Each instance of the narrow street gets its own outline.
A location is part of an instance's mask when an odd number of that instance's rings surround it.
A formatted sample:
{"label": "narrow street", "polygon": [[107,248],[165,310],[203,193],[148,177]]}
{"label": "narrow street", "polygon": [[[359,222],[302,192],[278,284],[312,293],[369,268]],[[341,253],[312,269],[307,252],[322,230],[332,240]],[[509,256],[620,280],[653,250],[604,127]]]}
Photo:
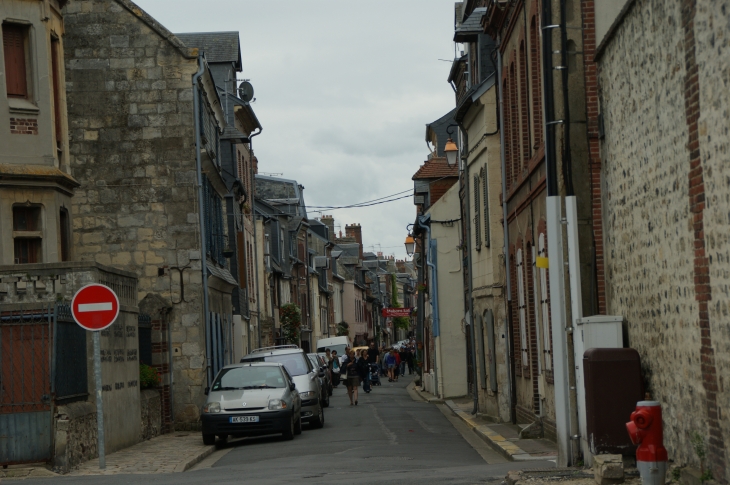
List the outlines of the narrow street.
{"label": "narrow street", "polygon": [[283,442],[279,436],[232,440],[188,472],[171,474],[162,474],[68,477],[22,481],[23,485],[44,484],[157,484],[240,483],[275,484],[304,480],[310,483],[343,483],[368,484],[394,480],[400,483],[438,483],[449,484],[501,482],[509,470],[554,467],[550,461],[508,462],[481,441],[443,405],[424,402],[412,390],[406,389],[411,380],[407,375],[397,383],[385,383],[368,394],[360,393],[358,406],[350,406],[344,388],[335,389],[326,416],[325,428],[318,430],[305,428],[302,434],[290,442]]}

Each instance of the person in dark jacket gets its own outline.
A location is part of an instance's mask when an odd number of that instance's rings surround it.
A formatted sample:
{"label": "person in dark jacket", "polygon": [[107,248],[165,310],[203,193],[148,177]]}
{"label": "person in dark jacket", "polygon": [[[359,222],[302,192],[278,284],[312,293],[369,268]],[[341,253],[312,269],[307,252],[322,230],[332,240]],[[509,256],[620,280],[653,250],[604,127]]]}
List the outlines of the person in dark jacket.
{"label": "person in dark jacket", "polygon": [[369,375],[369,359],[368,350],[366,349],[362,351],[361,357],[357,360],[357,364],[358,372],[363,383],[363,388],[364,392],[369,393],[371,390]]}
{"label": "person in dark jacket", "polygon": [[357,405],[358,391],[360,383],[360,379],[354,350],[348,349],[346,358],[342,363],[342,370],[345,376],[345,385],[352,405]]}

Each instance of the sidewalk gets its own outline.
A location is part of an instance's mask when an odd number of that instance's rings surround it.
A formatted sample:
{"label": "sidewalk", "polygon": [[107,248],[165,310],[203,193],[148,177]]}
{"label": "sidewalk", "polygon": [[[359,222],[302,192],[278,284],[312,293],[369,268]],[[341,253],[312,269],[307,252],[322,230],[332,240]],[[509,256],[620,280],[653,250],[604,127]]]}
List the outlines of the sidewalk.
{"label": "sidewalk", "polygon": [[106,456],[106,469],[100,470],[98,466],[98,459],[93,459],[80,465],[67,476],[111,475],[122,474],[147,474],[183,472],[189,469],[215,451],[215,445],[208,446],[203,445],[201,433],[197,432],[176,432],[157,437],[137,444]]}
{"label": "sidewalk", "polygon": [[482,417],[472,415],[472,399],[448,400],[444,401],[414,386],[414,391],[425,401],[433,403],[444,403],[455,415],[463,420],[476,434],[496,451],[509,460],[516,461],[549,460],[557,459],[557,447],[555,443],[544,438],[536,439],[519,439],[520,427],[509,423],[494,424]]}

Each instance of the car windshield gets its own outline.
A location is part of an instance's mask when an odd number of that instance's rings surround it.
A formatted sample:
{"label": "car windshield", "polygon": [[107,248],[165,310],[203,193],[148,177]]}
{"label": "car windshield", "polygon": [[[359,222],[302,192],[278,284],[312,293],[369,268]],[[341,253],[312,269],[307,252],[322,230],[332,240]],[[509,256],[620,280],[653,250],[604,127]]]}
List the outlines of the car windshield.
{"label": "car windshield", "polygon": [[303,353],[288,353],[290,354],[269,355],[253,358],[246,358],[246,362],[271,362],[282,363],[292,377],[302,375],[309,373],[309,366],[307,365],[306,358]]}
{"label": "car windshield", "polygon": [[280,368],[272,366],[245,366],[243,367],[225,368],[221,370],[213,384],[212,391],[219,391],[245,389],[286,388],[286,380]]}
{"label": "car windshield", "polygon": [[314,355],[308,355],[308,357],[310,361],[314,367],[320,367],[320,363],[318,361],[316,356]]}

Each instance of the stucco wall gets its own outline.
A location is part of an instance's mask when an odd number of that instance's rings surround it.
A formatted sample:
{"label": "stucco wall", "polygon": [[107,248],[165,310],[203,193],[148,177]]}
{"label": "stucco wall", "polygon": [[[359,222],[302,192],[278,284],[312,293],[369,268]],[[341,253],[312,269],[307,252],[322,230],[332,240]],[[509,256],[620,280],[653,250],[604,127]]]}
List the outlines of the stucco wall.
{"label": "stucco wall", "polygon": [[[605,233],[609,313],[627,317],[629,345],[640,351],[645,380],[653,397],[663,403],[665,444],[675,462],[700,465],[689,440],[696,431],[709,442],[711,459],[717,464],[728,462],[727,445],[730,441],[730,422],[726,417],[730,394],[724,386],[729,372],[730,333],[727,323],[728,301],[729,222],[728,175],[727,81],[730,50],[727,44],[728,18],[721,1],[698,1],[692,26],[693,11],[680,1],[660,2],[637,0],[600,57],[600,77],[606,138],[603,142],[605,202]],[[697,65],[697,78],[686,69]]]}
{"label": "stucco wall", "polygon": [[[462,323],[464,315],[463,310],[463,277],[461,259],[461,252],[459,248],[460,224],[444,224],[432,223],[431,228],[431,236],[436,242],[436,256],[439,310],[439,335],[434,337],[438,393],[440,397],[448,398],[466,395],[468,391],[467,382],[466,335]],[[428,211],[432,219],[441,221],[458,219],[460,214],[459,185],[455,183]],[[434,287],[432,273],[429,268],[430,289]],[[431,289],[430,300],[434,296]]]}

